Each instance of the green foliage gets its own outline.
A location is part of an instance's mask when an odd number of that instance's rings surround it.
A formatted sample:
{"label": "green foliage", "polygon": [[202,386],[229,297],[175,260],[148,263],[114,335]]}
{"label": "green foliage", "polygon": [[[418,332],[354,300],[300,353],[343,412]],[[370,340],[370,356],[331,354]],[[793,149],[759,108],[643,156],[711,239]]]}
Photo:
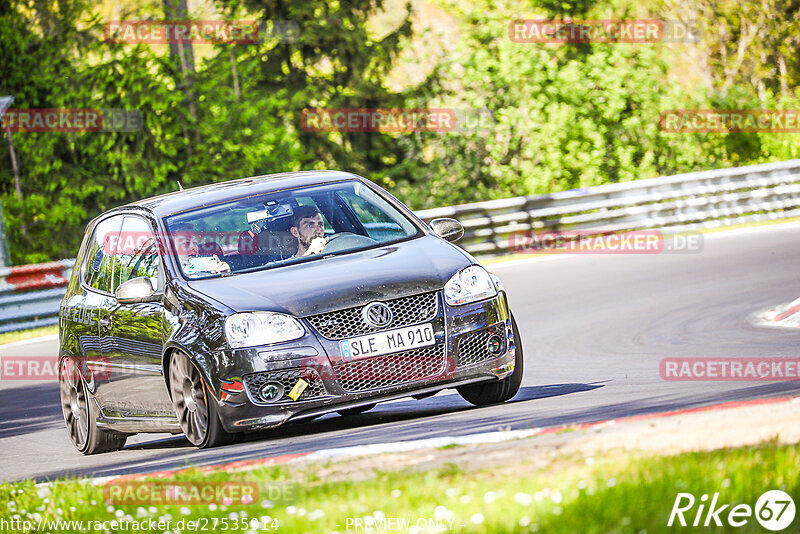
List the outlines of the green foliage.
{"label": "green foliage", "polygon": [[[668,109],[718,108],[729,109],[798,108],[793,86],[798,81],[795,8],[766,0],[749,0],[741,10],[737,2],[698,1],[696,15],[704,29],[702,43],[695,48],[658,44],[521,44],[508,39],[508,23],[515,18],[543,17],[626,18],[653,16],[687,19],[687,1],[577,0],[440,1],[459,26],[460,36],[446,55],[431,49],[430,56],[440,58],[423,82],[395,92],[385,82],[407,44],[427,39],[416,31],[410,6],[378,36],[369,21],[384,8],[383,0],[336,1],[219,0],[215,5],[229,19],[283,20],[298,25],[294,41],[267,40],[257,45],[215,45],[188,77],[177,59],[154,47],[103,42],[101,21],[91,18],[92,5],[85,0],[12,0],[0,3],[0,95],[15,95],[15,108],[82,108],[135,110],[143,124],[138,131],[67,133],[15,133],[14,140],[20,163],[20,191],[17,195],[8,149],[0,149],[0,191],[15,265],[74,256],[85,224],[102,211],[141,198],[175,190],[179,180],[185,187],[247,176],[304,169],[341,168],[374,179],[415,209],[569,189],[675,173],[799,157],[800,139],[797,134],[679,134],[660,131],[660,113]],[[410,133],[307,132],[300,127],[303,109],[316,108],[453,108],[473,119],[450,133]],[[160,2],[139,8],[148,16],[159,16]],[[681,79],[686,70],[705,84]],[[686,51],[701,59],[687,64]]]}

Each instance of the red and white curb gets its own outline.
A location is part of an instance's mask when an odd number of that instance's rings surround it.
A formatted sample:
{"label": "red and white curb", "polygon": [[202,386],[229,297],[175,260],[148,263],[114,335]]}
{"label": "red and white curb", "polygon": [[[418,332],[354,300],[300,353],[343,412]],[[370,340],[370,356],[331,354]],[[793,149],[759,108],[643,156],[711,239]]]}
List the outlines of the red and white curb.
{"label": "red and white curb", "polygon": [[787,304],[782,304],[756,314],[755,319],[756,323],[762,326],[771,326],[789,328],[800,328],[800,298],[799,298]]}
{"label": "red and white curb", "polygon": [[[461,436],[445,437],[326,449],[316,451],[281,455],[273,457],[238,461],[193,468],[186,468],[149,473],[141,473],[118,476],[97,477],[86,481],[96,485],[103,485],[111,482],[115,483],[142,478],[164,478],[192,470],[203,473],[220,471],[229,472],[246,471],[268,466],[303,461],[315,461],[374,455],[378,454],[407,452],[421,449],[438,448],[450,445],[467,445],[497,443],[510,440],[558,433],[566,431],[576,431],[613,425],[619,423],[628,423],[672,416],[759,405],[777,404],[789,402],[800,402],[800,397],[781,397],[740,401],[734,401],[708,406],[646,414],[602,421],[564,425],[553,427],[479,433]],[[36,486],[51,484],[43,483]]]}

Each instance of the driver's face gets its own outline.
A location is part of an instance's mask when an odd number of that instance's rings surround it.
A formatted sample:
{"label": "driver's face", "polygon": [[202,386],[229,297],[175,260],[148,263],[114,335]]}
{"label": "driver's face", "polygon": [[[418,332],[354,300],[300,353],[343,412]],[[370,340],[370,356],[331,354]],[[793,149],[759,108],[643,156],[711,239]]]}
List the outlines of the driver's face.
{"label": "driver's face", "polygon": [[320,237],[324,237],[324,222],[322,216],[317,213],[314,217],[301,219],[298,223],[297,227],[293,227],[292,232],[300,241],[303,245],[308,246],[314,238]]}

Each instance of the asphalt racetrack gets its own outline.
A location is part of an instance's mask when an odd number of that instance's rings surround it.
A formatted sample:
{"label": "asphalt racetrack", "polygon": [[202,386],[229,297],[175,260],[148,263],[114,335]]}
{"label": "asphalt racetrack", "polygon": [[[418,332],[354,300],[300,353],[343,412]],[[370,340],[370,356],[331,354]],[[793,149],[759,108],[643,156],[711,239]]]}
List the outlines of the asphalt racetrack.
{"label": "asphalt racetrack", "polygon": [[[488,266],[503,280],[521,330],[526,358],[524,379],[520,392],[510,403],[475,409],[450,389],[421,401],[409,399],[385,403],[362,415],[344,417],[333,415],[247,436],[242,443],[209,450],[196,450],[181,436],[142,434],[130,438],[124,451],[84,457],[73,448],[63,424],[57,382],[0,380],[0,479],[6,481],[34,478],[41,481],[61,476],[101,476],[152,471],[259,458],[338,447],[585,422],[748,399],[800,395],[800,382],[715,381],[685,382],[663,380],[658,369],[661,359],[673,357],[798,357],[800,331],[752,326],[748,316],[755,312],[800,297],[800,224],[793,223],[705,234],[702,253],[573,255],[501,263]],[[53,356],[58,352],[56,339],[0,348],[0,356]]]}

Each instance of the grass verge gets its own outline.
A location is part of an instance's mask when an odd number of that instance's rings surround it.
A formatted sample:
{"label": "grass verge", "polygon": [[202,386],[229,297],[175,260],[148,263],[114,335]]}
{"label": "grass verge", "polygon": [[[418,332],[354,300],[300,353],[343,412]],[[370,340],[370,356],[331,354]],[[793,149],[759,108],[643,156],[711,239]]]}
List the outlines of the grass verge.
{"label": "grass verge", "polygon": [[[121,504],[105,503],[104,488],[73,480],[60,481],[48,488],[38,488],[31,482],[0,484],[0,521],[27,518],[35,525],[41,518],[92,521],[164,521],[163,530],[176,531],[177,521],[199,521],[220,531],[225,521],[230,531],[337,532],[356,531],[481,532],[660,532],[670,530],[666,524],[678,492],[689,492],[699,499],[701,495],[719,493],[718,505],[731,504],[721,516],[723,524],[731,507],[740,503],[754,507],[759,496],[767,490],[782,489],[800,503],[800,445],[780,445],[772,441],[758,446],[657,457],[647,457],[618,453],[599,458],[562,458],[546,470],[535,470],[523,460],[506,469],[465,471],[453,465],[422,473],[405,471],[380,472],[365,481],[323,480],[325,465],[303,463],[269,467],[241,473],[199,473],[192,470],[161,481],[212,482],[256,482],[261,491],[252,504]],[[725,529],[738,532],[765,532],[753,516],[744,527]],[[685,515],[691,525],[697,510],[697,505]],[[129,528],[107,528],[111,532],[131,532]],[[79,531],[62,526],[62,531]]]}
{"label": "grass verge", "polygon": [[53,325],[44,327],[10,332],[0,333],[0,345],[16,342],[39,337],[58,334],[58,325]]}

